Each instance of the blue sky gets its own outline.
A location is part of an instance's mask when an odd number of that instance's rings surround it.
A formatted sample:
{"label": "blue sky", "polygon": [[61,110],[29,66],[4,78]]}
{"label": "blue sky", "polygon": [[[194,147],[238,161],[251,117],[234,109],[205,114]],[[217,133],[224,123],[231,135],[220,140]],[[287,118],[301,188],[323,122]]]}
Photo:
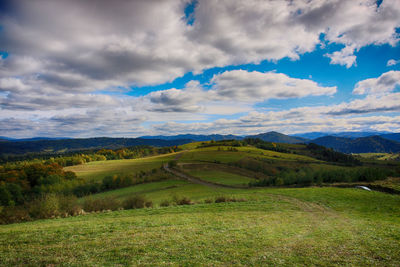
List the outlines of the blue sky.
{"label": "blue sky", "polygon": [[64,136],[68,137],[166,135],[187,133],[208,134],[212,133],[244,135],[276,130],[288,134],[317,131],[335,132],[344,131],[385,131],[400,132],[400,5],[397,0],[371,1],[228,1],[106,1],[98,1],[96,6],[81,1],[17,0],[4,2],[0,7],[0,135],[9,137]]}

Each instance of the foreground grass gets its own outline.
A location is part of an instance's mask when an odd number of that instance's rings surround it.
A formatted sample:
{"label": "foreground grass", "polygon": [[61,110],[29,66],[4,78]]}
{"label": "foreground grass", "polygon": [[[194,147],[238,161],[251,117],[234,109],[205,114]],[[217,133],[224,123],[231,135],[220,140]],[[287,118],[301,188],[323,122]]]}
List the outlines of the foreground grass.
{"label": "foreground grass", "polygon": [[[370,192],[354,189],[324,188],[304,188],[300,189],[270,189],[230,190],[231,194],[252,196],[248,202],[233,203],[203,204],[103,213],[63,219],[46,220],[19,224],[0,226],[0,266],[33,265],[70,265],[74,266],[113,265],[150,265],[154,266],[167,265],[309,265],[327,265],[332,266],[353,265],[364,266],[369,265],[398,266],[400,262],[400,197],[376,192]],[[206,190],[202,189],[197,198],[206,197]],[[190,185],[183,185],[172,189],[177,190]]]}

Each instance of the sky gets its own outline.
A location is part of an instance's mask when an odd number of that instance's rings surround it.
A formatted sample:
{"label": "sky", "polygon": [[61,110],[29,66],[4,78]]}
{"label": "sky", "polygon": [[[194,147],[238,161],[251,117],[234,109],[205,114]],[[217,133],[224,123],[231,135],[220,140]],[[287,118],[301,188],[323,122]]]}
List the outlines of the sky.
{"label": "sky", "polygon": [[139,1],[116,0],[1,0],[0,5],[0,136],[23,138],[39,136],[56,137],[136,137],[146,135],[205,134],[227,134],[246,135],[274,131],[290,134],[309,132],[376,131],[400,132],[400,0],[319,0],[265,1],[253,0],[170,0]]}

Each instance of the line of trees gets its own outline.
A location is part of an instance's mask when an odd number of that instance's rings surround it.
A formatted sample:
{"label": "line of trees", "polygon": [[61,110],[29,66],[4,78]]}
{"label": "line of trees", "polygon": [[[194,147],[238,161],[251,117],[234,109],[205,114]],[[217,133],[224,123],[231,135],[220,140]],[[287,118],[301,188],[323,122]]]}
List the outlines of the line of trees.
{"label": "line of trees", "polygon": [[31,198],[42,194],[56,191],[56,188],[62,188],[66,184],[77,181],[77,177],[75,173],[70,171],[64,171],[62,166],[56,163],[34,163],[32,164],[9,164],[0,166],[0,205],[7,206],[20,205]]}
{"label": "line of trees", "polygon": [[400,175],[395,170],[384,168],[358,167],[348,168],[342,167],[334,169],[323,169],[317,170],[305,167],[306,168],[294,169],[288,169],[278,174],[278,175],[256,181],[249,184],[251,186],[301,186],[320,185],[324,183],[358,182],[371,182],[385,179],[390,176]]}
{"label": "line of trees", "polygon": [[56,163],[62,166],[70,166],[82,164],[93,161],[124,159],[131,159],[176,152],[182,150],[178,146],[166,147],[139,146],[131,147],[116,149],[107,149],[87,150],[76,152],[46,154],[40,153],[34,153],[16,156],[0,156],[0,163],[5,164],[15,162],[23,162],[27,163],[36,162]]}

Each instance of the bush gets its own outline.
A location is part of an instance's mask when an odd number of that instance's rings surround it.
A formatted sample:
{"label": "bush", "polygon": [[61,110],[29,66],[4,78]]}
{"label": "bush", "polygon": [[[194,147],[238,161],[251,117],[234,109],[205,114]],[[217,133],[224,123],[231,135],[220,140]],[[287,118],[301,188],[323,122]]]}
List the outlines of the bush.
{"label": "bush", "polygon": [[174,202],[178,205],[190,205],[194,204],[190,199],[190,198],[183,196],[185,197],[177,198],[179,197],[174,197]]}
{"label": "bush", "polygon": [[213,203],[213,200],[211,199],[208,199],[204,200],[204,203],[209,204],[209,203]]}
{"label": "bush", "polygon": [[88,197],[84,202],[83,207],[84,211],[91,212],[95,211],[112,210],[116,210],[121,207],[121,202],[119,201],[113,197],[107,197],[96,199],[92,198],[94,197]]}
{"label": "bush", "polygon": [[170,202],[167,200],[165,200],[161,202],[160,205],[162,207],[166,207],[170,206]]}
{"label": "bush", "polygon": [[139,195],[135,195],[126,199],[123,204],[124,209],[137,209],[146,207],[148,207],[146,206],[151,204],[152,207],[152,203],[151,201],[147,201],[144,196]]}
{"label": "bush", "polygon": [[63,196],[59,196],[59,207],[60,211],[64,216],[69,215],[74,216],[78,215],[81,211],[82,209],[80,205],[79,206],[77,197],[73,196],[65,196],[61,195]]}
{"label": "bush", "polygon": [[3,208],[0,212],[0,224],[6,224],[22,222],[31,220],[31,218],[28,211],[25,207],[19,206],[15,207],[3,207]]}
{"label": "bush", "polygon": [[40,197],[34,200],[28,204],[28,208],[30,216],[34,218],[44,219],[47,218],[53,218],[59,215],[60,213],[60,209],[59,200],[57,196],[53,194],[48,194]]}
{"label": "bush", "polygon": [[145,207],[148,208],[152,208],[153,206],[153,202],[151,201],[146,201],[145,203]]}
{"label": "bush", "polygon": [[227,202],[227,198],[224,196],[220,196],[215,199],[215,203],[218,203]]}
{"label": "bush", "polygon": [[243,198],[239,198],[239,199],[231,197],[220,196],[215,199],[215,203],[232,202],[243,202],[247,201],[247,200]]}

